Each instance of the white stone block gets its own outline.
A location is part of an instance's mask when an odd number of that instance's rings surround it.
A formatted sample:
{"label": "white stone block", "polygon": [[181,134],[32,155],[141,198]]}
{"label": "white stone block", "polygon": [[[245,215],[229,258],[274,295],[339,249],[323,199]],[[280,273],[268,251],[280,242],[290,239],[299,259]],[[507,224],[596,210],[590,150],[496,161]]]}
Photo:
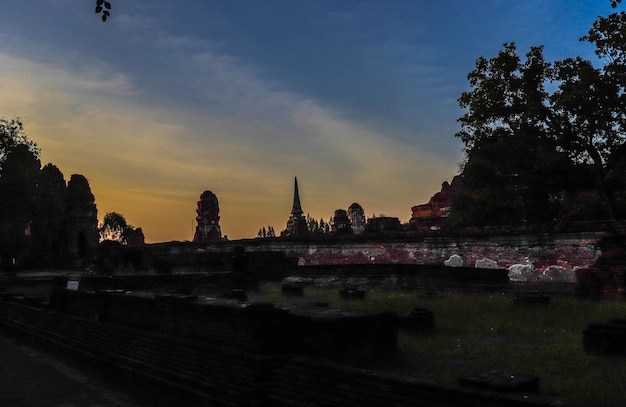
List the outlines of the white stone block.
{"label": "white stone block", "polygon": [[542,273],[543,279],[544,281],[559,282],[576,282],[575,272],[566,268],[562,266],[552,265],[545,268]]}
{"label": "white stone block", "polygon": [[508,272],[510,281],[523,282],[528,281],[532,279],[534,275],[534,267],[530,264],[514,264],[508,268]]}
{"label": "white stone block", "polygon": [[463,261],[462,257],[457,254],[452,254],[449,259],[444,261],[444,265],[446,266],[453,267],[462,267],[463,265]]}
{"label": "white stone block", "polygon": [[483,258],[476,261],[475,264],[475,268],[490,269],[497,269],[498,265],[497,261],[484,257]]}

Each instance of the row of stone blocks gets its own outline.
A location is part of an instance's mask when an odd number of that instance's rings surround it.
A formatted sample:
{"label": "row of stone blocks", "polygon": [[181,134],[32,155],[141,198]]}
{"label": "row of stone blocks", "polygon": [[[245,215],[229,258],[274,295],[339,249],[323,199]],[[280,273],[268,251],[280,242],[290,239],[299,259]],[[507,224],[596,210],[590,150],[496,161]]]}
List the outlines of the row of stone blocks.
{"label": "row of stone blocks", "polygon": [[526,407],[524,406],[543,407],[553,406],[570,407],[581,405],[576,403],[537,394],[534,388],[517,393],[507,393],[495,391],[491,389],[442,384],[413,378],[390,375],[352,367],[342,366],[323,360],[316,360],[306,357],[295,357],[288,359],[279,359],[271,372],[271,386],[269,390],[270,406],[306,407],[311,406],[346,406],[403,407],[436,406],[440,407],[455,406]]}
{"label": "row of stone blocks", "polygon": [[217,347],[197,341],[191,341],[86,319],[67,316],[37,308],[2,302],[0,306],[0,320],[4,326],[20,333],[27,339],[40,341],[52,345],[91,366],[97,371],[110,371],[132,388],[157,384],[159,389],[168,393],[174,392],[189,400],[222,406],[241,406],[256,401],[263,394],[264,380],[259,373],[265,370],[270,357],[223,346]]}
{"label": "row of stone blocks", "polygon": [[[81,318],[44,309],[6,301],[0,301],[0,324],[32,339],[37,338],[46,343],[52,344],[82,358],[95,367],[112,371],[131,385],[158,384],[158,389],[176,393],[187,399],[213,406],[301,407],[314,405],[321,407],[355,405],[408,407],[413,406],[543,406],[573,406],[578,404],[536,394],[502,394],[498,392],[443,385],[416,379],[392,376],[365,370],[342,366],[329,360],[300,355],[296,352],[260,352],[249,347],[241,347],[240,343],[222,344],[208,340],[198,341],[166,335],[88,318]],[[333,321],[327,327],[339,327],[345,323],[339,311],[315,318],[316,311],[309,309],[300,313],[301,320],[291,327],[296,330],[303,328],[299,323],[312,319]],[[309,335],[326,325],[306,324],[305,334]],[[320,337],[328,338],[332,330],[325,332],[321,328]]]}
{"label": "row of stone blocks", "polygon": [[296,307],[281,307],[266,303],[254,303],[250,304],[233,299],[166,294],[132,293],[120,291],[86,292],[59,289],[53,292],[50,303],[51,308],[67,314],[194,340],[233,346],[257,352],[297,352],[334,358],[355,350],[368,352],[396,350],[397,316],[389,312],[366,312],[331,309],[321,305],[303,305]]}
{"label": "row of stone blocks", "polygon": [[[2,301],[0,305],[0,323],[33,338],[52,343],[85,359],[96,367],[112,369],[119,378],[121,373],[130,384],[147,382],[159,384],[157,388],[175,392],[208,405],[223,406],[253,405],[258,406],[320,406],[359,405],[407,407],[424,405],[455,406],[524,406],[575,405],[565,401],[535,394],[502,394],[497,392],[442,385],[414,379],[394,377],[364,370],[346,367],[330,361],[310,357],[321,349],[332,347],[345,352],[355,350],[353,344],[360,340],[356,337],[346,337],[344,344],[336,344],[332,339],[358,328],[359,322],[369,322],[361,315],[352,315],[322,307],[307,307],[296,312],[288,329],[310,338],[311,344],[300,342],[300,349],[275,349],[271,351],[265,347],[241,346],[255,338],[246,337],[228,344],[206,338],[201,341],[177,337],[97,320],[93,318],[80,318],[40,308]],[[238,309],[230,316],[237,320],[237,312],[265,312],[272,308],[267,305],[245,306],[231,302],[230,307]],[[373,323],[372,330],[386,329]],[[225,302],[219,308],[228,307]],[[364,348],[372,349],[371,343]],[[177,300],[165,298],[169,302]]]}

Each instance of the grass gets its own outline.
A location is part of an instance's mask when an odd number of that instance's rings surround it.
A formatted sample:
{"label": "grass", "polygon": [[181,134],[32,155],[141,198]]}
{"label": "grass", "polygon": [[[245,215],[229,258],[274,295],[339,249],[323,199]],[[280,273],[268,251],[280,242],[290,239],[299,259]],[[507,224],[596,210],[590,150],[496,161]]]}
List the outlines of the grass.
{"label": "grass", "polygon": [[418,297],[415,293],[372,289],[367,292],[365,301],[340,300],[337,289],[305,288],[305,297],[282,297],[278,284],[265,284],[259,293],[250,296],[250,300],[286,304],[309,303],[313,301],[328,302],[331,307],[377,311],[393,311],[401,315],[416,307],[428,309],[434,313],[437,327],[434,333],[418,335],[400,332],[398,336],[398,353],[392,356],[351,362],[360,366],[423,379],[455,384],[457,377],[489,370],[497,370],[536,375],[541,378],[540,388],[542,393],[603,406],[622,406],[626,400],[626,358],[614,358],[588,355],[582,349],[582,331],[591,323],[626,316],[626,303],[618,300],[591,301],[564,297],[553,297],[550,306],[516,306],[510,296],[501,294],[485,295],[451,295],[431,298]]}

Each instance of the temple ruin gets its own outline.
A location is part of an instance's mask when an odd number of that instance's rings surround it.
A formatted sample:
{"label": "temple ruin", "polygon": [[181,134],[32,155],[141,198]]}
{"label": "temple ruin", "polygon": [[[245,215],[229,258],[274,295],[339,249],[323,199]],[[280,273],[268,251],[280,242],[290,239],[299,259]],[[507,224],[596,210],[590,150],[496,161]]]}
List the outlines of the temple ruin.
{"label": "temple ruin", "polygon": [[198,202],[197,201],[196,218],[197,224],[193,241],[196,242],[212,242],[221,240],[222,236],[219,224],[219,207],[218,200],[215,194],[207,190],[202,193]]}
{"label": "temple ruin", "polygon": [[366,222],[366,218],[365,213],[362,207],[358,203],[354,203],[350,205],[347,211],[347,215],[349,219],[351,226],[353,234],[362,234],[365,230]]}
{"label": "temple ruin", "polygon": [[99,239],[97,212],[97,208],[95,202],[95,198],[91,191],[88,180],[82,175],[78,174],[72,174],[67,186],[66,195],[66,236],[67,248],[69,256],[75,260],[80,261],[93,255],[98,245]]}

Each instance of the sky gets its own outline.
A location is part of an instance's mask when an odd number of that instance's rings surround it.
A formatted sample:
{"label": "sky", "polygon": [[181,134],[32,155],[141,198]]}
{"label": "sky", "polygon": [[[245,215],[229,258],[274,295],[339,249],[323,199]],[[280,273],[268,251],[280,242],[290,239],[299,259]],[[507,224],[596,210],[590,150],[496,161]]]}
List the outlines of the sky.
{"label": "sky", "polygon": [[71,174],[82,174],[88,179],[97,204],[100,222],[107,212],[121,212],[132,226],[141,227],[148,243],[193,239],[196,203],[202,191],[211,190],[219,199],[222,233],[230,239],[253,238],[261,227],[273,226],[277,232],[284,229],[292,207],[294,176],[298,181],[303,212],[328,221],[336,209],[346,209],[355,201],[363,207],[367,217],[385,215],[409,221],[412,206],[424,203],[459,171],[464,146],[454,135],[460,128],[457,120],[463,113],[456,99],[469,88],[467,76],[480,56],[495,57],[505,42],[516,42],[520,56],[532,46],[543,45],[548,62],[579,55],[595,61],[592,45],[580,42],[598,16],[611,14],[610,0],[439,0],[265,0],[112,0],[111,18],[104,24],[94,12],[96,0],[0,0],[0,118],[22,118],[27,135],[40,146],[42,164],[53,162],[69,180]]}

